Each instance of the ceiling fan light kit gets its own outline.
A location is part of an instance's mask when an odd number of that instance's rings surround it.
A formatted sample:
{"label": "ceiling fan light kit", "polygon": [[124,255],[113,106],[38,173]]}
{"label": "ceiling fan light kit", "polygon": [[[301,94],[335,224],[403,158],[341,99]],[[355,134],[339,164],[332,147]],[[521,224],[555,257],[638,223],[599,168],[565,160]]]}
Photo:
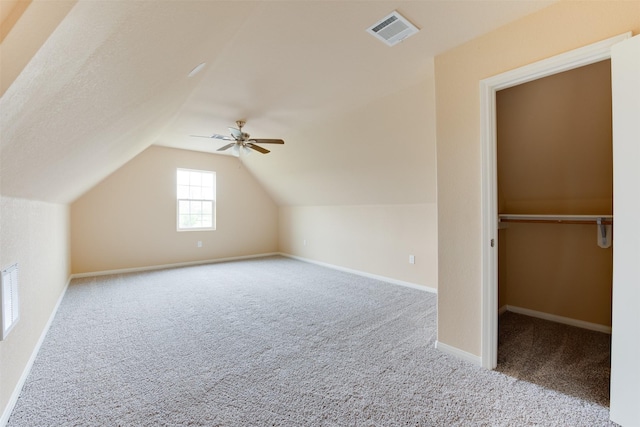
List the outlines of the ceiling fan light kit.
{"label": "ceiling fan light kit", "polygon": [[255,144],[284,144],[283,139],[261,139],[251,138],[249,134],[241,130],[247,122],[244,120],[236,120],[237,128],[228,127],[231,136],[216,134],[209,136],[192,135],[190,136],[215,139],[219,139],[225,141],[233,141],[228,144],[218,149],[217,151],[224,151],[231,148],[236,155],[240,155],[241,151],[243,155],[249,155],[252,150],[265,154],[269,153],[271,151]]}

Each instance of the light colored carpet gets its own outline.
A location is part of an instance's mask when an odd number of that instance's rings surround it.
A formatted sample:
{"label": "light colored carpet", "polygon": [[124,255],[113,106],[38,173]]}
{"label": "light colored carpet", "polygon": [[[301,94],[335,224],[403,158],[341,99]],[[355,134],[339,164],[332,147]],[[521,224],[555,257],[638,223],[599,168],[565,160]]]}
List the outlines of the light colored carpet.
{"label": "light colored carpet", "polygon": [[286,258],[269,258],[72,281],[9,421],[9,426],[128,426],[157,425],[264,426],[609,426],[607,407],[460,361],[434,349],[436,334],[436,295],[369,279]]}
{"label": "light colored carpet", "polygon": [[497,370],[511,376],[587,400],[605,406],[609,407],[611,355],[611,335],[513,313],[507,312],[500,316],[498,364]]}

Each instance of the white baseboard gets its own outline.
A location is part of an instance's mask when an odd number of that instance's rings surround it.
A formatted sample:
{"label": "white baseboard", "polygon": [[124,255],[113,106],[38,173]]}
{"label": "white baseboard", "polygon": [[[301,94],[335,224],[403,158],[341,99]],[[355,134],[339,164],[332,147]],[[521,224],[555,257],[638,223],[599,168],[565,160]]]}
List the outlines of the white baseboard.
{"label": "white baseboard", "polygon": [[159,270],[171,268],[183,267],[200,265],[233,261],[265,257],[279,255],[281,253],[273,252],[271,253],[266,253],[251,255],[232,257],[195,261],[166,264],[140,267],[110,270],[72,274],[71,279],[77,278],[101,276],[116,274],[122,274],[138,272]]}
{"label": "white baseboard", "polygon": [[480,356],[477,356],[457,348],[443,343],[436,340],[435,344],[435,348],[442,352],[453,356],[457,358],[471,363],[480,367],[482,366],[482,361]]}
{"label": "white baseboard", "polygon": [[58,299],[40,336],[20,377],[10,397],[6,407],[4,409],[0,418],[0,427],[5,427],[16,404],[20,394],[30,372],[41,347],[56,315],[60,305],[71,281],[72,277],[70,276],[67,281],[65,286]]}
{"label": "white baseboard", "polygon": [[373,274],[336,265],[322,262],[289,254],[285,253],[279,253],[279,255],[297,260],[314,264],[333,269],[369,278],[386,282],[393,284],[407,287],[432,293],[437,294],[437,289],[432,287],[399,280],[383,276]]}
{"label": "white baseboard", "polygon": [[609,326],[593,323],[575,319],[551,314],[533,310],[509,305],[504,305],[499,312],[501,314],[505,311],[509,311],[514,313],[521,314],[546,320],[590,330],[611,334],[611,327]]}

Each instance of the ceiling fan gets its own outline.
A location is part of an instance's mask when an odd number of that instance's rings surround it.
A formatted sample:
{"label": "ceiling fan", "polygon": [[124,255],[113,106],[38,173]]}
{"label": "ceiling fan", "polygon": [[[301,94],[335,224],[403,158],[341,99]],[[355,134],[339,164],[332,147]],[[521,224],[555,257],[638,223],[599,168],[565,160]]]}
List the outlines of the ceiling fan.
{"label": "ceiling fan", "polygon": [[246,120],[236,120],[237,128],[228,127],[231,136],[216,134],[209,136],[192,135],[190,136],[197,137],[217,139],[232,142],[218,149],[217,151],[223,151],[232,148],[235,153],[239,153],[241,150],[244,154],[248,154],[252,151],[250,149],[257,151],[263,154],[269,153],[271,151],[255,144],[284,144],[283,139],[261,139],[251,138],[249,134],[242,131],[243,126],[246,124]]}

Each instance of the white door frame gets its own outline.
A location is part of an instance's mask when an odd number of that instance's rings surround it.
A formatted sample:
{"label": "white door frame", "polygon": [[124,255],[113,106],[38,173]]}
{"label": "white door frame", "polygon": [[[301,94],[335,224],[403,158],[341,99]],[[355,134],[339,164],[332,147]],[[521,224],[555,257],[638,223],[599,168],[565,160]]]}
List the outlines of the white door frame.
{"label": "white door frame", "polygon": [[482,295],[481,362],[482,366],[493,370],[497,365],[498,309],[498,245],[497,178],[497,138],[496,95],[497,91],[555,74],[611,58],[611,46],[631,37],[631,32],[620,35],[510,71],[480,81],[481,122],[482,172]]}

